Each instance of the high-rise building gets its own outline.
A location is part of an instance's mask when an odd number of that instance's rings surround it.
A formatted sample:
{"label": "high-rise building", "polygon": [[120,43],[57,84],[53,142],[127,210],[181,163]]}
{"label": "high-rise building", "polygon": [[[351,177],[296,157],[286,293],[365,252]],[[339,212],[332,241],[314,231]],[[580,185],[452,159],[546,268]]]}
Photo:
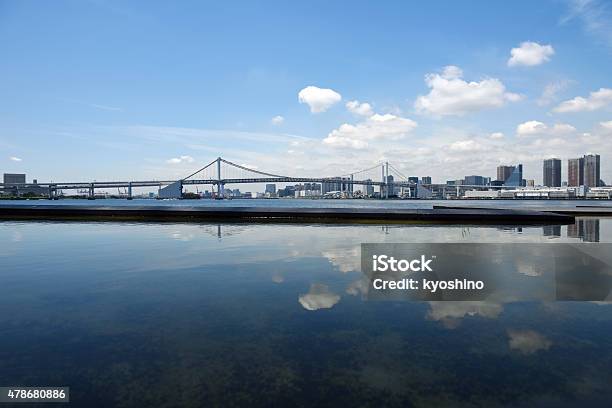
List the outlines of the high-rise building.
{"label": "high-rise building", "polygon": [[561,160],[556,158],[552,158],[543,161],[543,185],[549,187],[561,187]]}
{"label": "high-rise building", "polygon": [[432,184],[432,178],[429,176],[423,176],[421,179],[422,184]]}
{"label": "high-rise building", "polygon": [[276,194],[276,185],[274,184],[266,184],[265,191],[266,195],[267,194],[273,195]]}
{"label": "high-rise building", "polygon": [[515,166],[509,166],[501,165],[497,167],[497,180],[500,181],[505,182],[510,176],[515,169]]}
{"label": "high-rise building", "polygon": [[[522,164],[518,164],[517,166],[498,166],[497,171],[498,181],[503,181],[504,185],[509,186],[520,187],[526,185],[523,179],[523,173]],[[503,177],[507,175],[508,175],[504,180]],[[511,171],[507,170],[511,168]]]}
{"label": "high-rise building", "polygon": [[3,179],[3,183],[6,184],[15,184],[26,183],[26,175],[24,174],[18,174],[4,173]]}
{"label": "high-rise building", "polygon": [[408,181],[416,184],[418,183],[418,177],[408,177]]}
{"label": "high-rise building", "polygon": [[394,178],[393,175],[388,175],[386,181],[387,182],[388,194],[389,196],[393,196],[396,195],[395,186],[393,183],[394,182]]}
{"label": "high-rise building", "polygon": [[600,156],[591,154],[584,156],[584,185],[587,187],[596,187],[600,185]]}
{"label": "high-rise building", "polygon": [[[370,196],[370,197],[374,195],[374,186],[371,184],[366,184],[364,187],[365,192],[366,196]],[[366,181],[372,181],[371,179],[367,179]]]}
{"label": "high-rise building", "polygon": [[578,158],[574,159],[568,159],[568,186],[573,187],[578,187],[584,184],[584,158]]}

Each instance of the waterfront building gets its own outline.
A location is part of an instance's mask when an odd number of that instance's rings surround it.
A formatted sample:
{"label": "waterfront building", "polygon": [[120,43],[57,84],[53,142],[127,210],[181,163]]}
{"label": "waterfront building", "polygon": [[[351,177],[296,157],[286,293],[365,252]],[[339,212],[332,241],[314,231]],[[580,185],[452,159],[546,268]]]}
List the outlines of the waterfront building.
{"label": "waterfront building", "polygon": [[485,191],[479,190],[469,190],[464,193],[464,198],[469,199],[496,199],[500,197],[500,191],[498,190],[489,190]]}
{"label": "waterfront building", "polygon": [[535,185],[535,181],[536,180],[531,179],[527,180],[526,185],[528,187],[534,187]]}
{"label": "waterfront building", "polygon": [[[513,169],[508,178],[504,182],[504,186],[511,186],[520,187],[525,185],[526,183],[523,178],[523,171],[522,164],[518,164],[517,166],[511,166]],[[503,167],[508,167],[506,166],[500,166]],[[499,170],[498,175],[499,177]]]}
{"label": "waterfront building", "polygon": [[490,178],[482,176],[474,175],[470,175],[472,176],[465,176],[463,183],[463,184],[468,185],[486,185],[490,182]]}
{"label": "waterfront building", "polygon": [[[364,186],[365,194],[366,196],[373,197],[374,195],[374,186],[370,184]],[[367,179],[366,181],[372,181],[371,179]]]}
{"label": "waterfront building", "polygon": [[388,175],[386,179],[387,186],[388,190],[388,194],[391,198],[391,196],[395,196],[397,193],[395,187],[394,183],[393,185],[394,179],[393,175]]}
{"label": "waterfront building", "polygon": [[515,166],[511,166],[501,165],[497,167],[497,181],[505,182],[510,176],[515,169]]}
{"label": "waterfront building", "polygon": [[598,155],[589,154],[584,156],[584,171],[583,169],[584,177],[584,185],[587,187],[596,187],[600,186],[600,156]]}
{"label": "waterfront building", "polygon": [[408,181],[413,183],[416,184],[417,184],[419,180],[418,181],[418,177],[408,177]]}
{"label": "waterfront building", "polygon": [[574,159],[568,159],[568,186],[574,187],[578,187],[584,184],[584,158],[578,158]]}
{"label": "waterfront building", "polygon": [[423,176],[421,179],[421,183],[424,184],[432,184],[432,178],[429,176]]}
{"label": "waterfront building", "polygon": [[543,161],[543,186],[550,187],[561,187],[561,160],[556,158],[552,158]]}
{"label": "waterfront building", "polygon": [[274,184],[266,184],[265,191],[265,193],[271,195],[275,195],[276,193],[276,185]]}
{"label": "waterfront building", "polygon": [[26,174],[22,174],[4,173],[3,178],[3,182],[5,185],[8,184],[21,184],[26,183]]}

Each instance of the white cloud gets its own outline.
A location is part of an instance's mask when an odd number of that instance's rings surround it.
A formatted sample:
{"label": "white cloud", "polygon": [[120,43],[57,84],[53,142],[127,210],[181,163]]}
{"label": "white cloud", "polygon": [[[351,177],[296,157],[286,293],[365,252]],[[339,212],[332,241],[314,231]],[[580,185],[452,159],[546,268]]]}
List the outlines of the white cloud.
{"label": "white cloud", "polygon": [[509,345],[510,349],[519,351],[524,354],[532,354],[537,352],[537,351],[549,349],[552,344],[552,342],[542,335],[532,330],[513,330],[511,329],[507,331],[509,339]]}
{"label": "white cloud", "polygon": [[538,106],[544,106],[549,105],[557,100],[558,94],[564,90],[569,86],[572,81],[564,80],[559,80],[561,81],[552,82],[546,85],[540,97],[537,101]]}
{"label": "white cloud", "polygon": [[453,66],[446,66],[441,74],[431,73],[426,75],[425,82],[431,90],[427,95],[418,97],[414,105],[417,112],[436,116],[453,115],[461,116],[467,113],[479,111],[485,109],[502,107],[507,101],[513,102],[521,99],[520,95],[507,92],[505,86],[499,79],[491,78],[486,78],[480,81],[468,82],[462,79],[463,73],[459,67]]}
{"label": "white cloud", "polygon": [[403,138],[415,128],[417,127],[417,123],[410,119],[397,116],[390,114],[375,114],[365,120],[355,125],[343,123],[339,128],[332,131],[328,135],[322,142],[329,146],[344,148],[363,149],[368,147],[368,141],[379,140],[398,140]]}
{"label": "white cloud", "polygon": [[570,0],[566,2],[569,7],[568,14],[559,20],[561,24],[567,23],[574,19],[579,20],[583,25],[585,31],[595,37],[599,39],[612,48],[612,13],[609,6],[609,3],[596,0]]}
{"label": "white cloud", "polygon": [[486,148],[474,140],[461,140],[452,143],[449,147],[451,151],[462,152],[471,152],[480,151]]}
{"label": "white cloud", "polygon": [[500,140],[504,139],[505,136],[504,135],[502,132],[494,132],[489,135],[489,138],[493,140]]}
{"label": "white cloud", "polygon": [[555,52],[551,45],[541,45],[535,42],[527,41],[520,44],[520,47],[511,49],[511,56],[507,63],[509,67],[516,66],[534,66],[539,65],[550,60],[550,58]]}
{"label": "white cloud", "polygon": [[16,162],[20,162],[23,160],[20,158],[15,156],[11,156],[10,158],[9,156],[9,160]]}
{"label": "white cloud", "polygon": [[314,86],[307,86],[298,93],[298,98],[300,103],[305,103],[309,105],[311,113],[320,113],[325,111],[342,99],[341,95],[332,89],[325,88],[321,88]]}
{"label": "white cloud", "polygon": [[274,125],[279,125],[283,123],[284,121],[284,117],[280,115],[276,115],[278,116],[274,116],[271,120],[271,123]]}
{"label": "white cloud", "polygon": [[374,113],[373,112],[371,105],[368,103],[361,103],[357,100],[353,100],[346,103],[346,107],[351,113],[362,116],[370,116]]}
{"label": "white cloud", "polygon": [[579,96],[561,103],[554,110],[554,112],[562,113],[573,112],[592,111],[597,110],[612,104],[612,89],[608,88],[601,88],[597,91],[591,92],[587,98]]}
{"label": "white cloud", "polygon": [[562,123],[556,124],[551,127],[542,122],[533,120],[518,124],[516,131],[517,136],[521,137],[538,136],[553,136],[566,135],[575,132],[576,128],[571,125]]}
{"label": "white cloud", "polygon": [[308,293],[299,296],[299,303],[306,309],[312,311],[320,309],[329,309],[339,302],[340,296],[330,291],[326,285],[320,284],[312,284]]}
{"label": "white cloud", "polygon": [[606,130],[612,131],[612,121],[607,121],[603,122],[599,122],[600,126]]}
{"label": "white cloud", "polygon": [[168,159],[166,162],[170,164],[190,163],[194,162],[194,158],[190,156],[186,155],[184,155],[179,157]]}

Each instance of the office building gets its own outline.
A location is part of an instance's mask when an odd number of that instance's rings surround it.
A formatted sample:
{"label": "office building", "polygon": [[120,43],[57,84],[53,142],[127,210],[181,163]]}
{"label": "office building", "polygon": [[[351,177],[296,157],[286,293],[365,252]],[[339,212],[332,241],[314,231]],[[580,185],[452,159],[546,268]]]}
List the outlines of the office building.
{"label": "office building", "polygon": [[584,161],[584,171],[583,169],[584,177],[584,185],[587,187],[598,187],[600,184],[600,156],[591,154],[589,155],[585,155],[583,159]]}
{"label": "office building", "polygon": [[24,174],[18,174],[4,173],[3,182],[5,185],[8,184],[21,184],[26,183],[26,175]]}
{"label": "office building", "polygon": [[274,184],[266,184],[265,191],[265,193],[271,195],[275,195],[276,193],[276,185]]}
{"label": "office building", "polygon": [[428,185],[432,184],[432,178],[429,176],[423,176],[421,179],[422,184],[428,184]]}
{"label": "office building", "polygon": [[497,181],[505,182],[510,176],[515,169],[515,166],[509,166],[501,165],[497,167]]}
{"label": "office building", "polygon": [[388,192],[388,196],[395,196],[397,193],[395,189],[395,185],[393,184],[394,180],[394,179],[393,175],[388,175],[386,180],[387,184]]}
{"label": "office building", "polygon": [[509,186],[520,187],[526,185],[526,181],[523,180],[523,173],[522,164],[518,164],[517,166],[498,166],[497,171],[498,181],[501,181],[500,176],[504,177],[508,175],[503,182],[505,186]]}
{"label": "office building", "polygon": [[584,184],[584,158],[578,158],[574,159],[568,159],[568,186],[573,187],[578,187]]}
{"label": "office building", "polygon": [[418,182],[418,177],[408,177],[408,181],[412,183],[417,184]]}
{"label": "office building", "polygon": [[463,183],[463,184],[468,185],[482,186],[487,185],[490,180],[489,178],[481,176],[476,175],[472,175],[470,176],[465,176]]}
{"label": "office building", "polygon": [[[370,196],[370,197],[374,196],[374,186],[370,184],[368,184],[364,186],[364,190],[366,196]],[[367,179],[366,181],[372,181],[371,179]]]}
{"label": "office building", "polygon": [[550,187],[561,187],[561,160],[556,158],[552,158],[543,161],[543,186]]}

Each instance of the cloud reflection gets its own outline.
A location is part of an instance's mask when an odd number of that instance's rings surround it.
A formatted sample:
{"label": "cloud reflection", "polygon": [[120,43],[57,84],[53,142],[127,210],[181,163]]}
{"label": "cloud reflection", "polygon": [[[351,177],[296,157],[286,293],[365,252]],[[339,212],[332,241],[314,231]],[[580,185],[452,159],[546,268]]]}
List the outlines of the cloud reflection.
{"label": "cloud reflection", "polygon": [[435,302],[429,302],[430,309],[427,314],[428,319],[441,322],[447,329],[453,329],[459,326],[463,318],[467,316],[479,316],[491,319],[495,319],[500,315],[503,310],[502,304],[483,301],[447,301]]}
{"label": "cloud reflection", "polygon": [[509,339],[509,346],[511,350],[515,350],[527,355],[536,353],[541,350],[548,350],[552,344],[552,342],[542,335],[532,330],[517,330],[509,329],[507,332]]}
{"label": "cloud reflection", "polygon": [[339,302],[340,296],[330,291],[326,285],[316,283],[311,285],[309,292],[306,294],[299,295],[299,303],[307,310],[313,311],[320,309],[329,309]]}

